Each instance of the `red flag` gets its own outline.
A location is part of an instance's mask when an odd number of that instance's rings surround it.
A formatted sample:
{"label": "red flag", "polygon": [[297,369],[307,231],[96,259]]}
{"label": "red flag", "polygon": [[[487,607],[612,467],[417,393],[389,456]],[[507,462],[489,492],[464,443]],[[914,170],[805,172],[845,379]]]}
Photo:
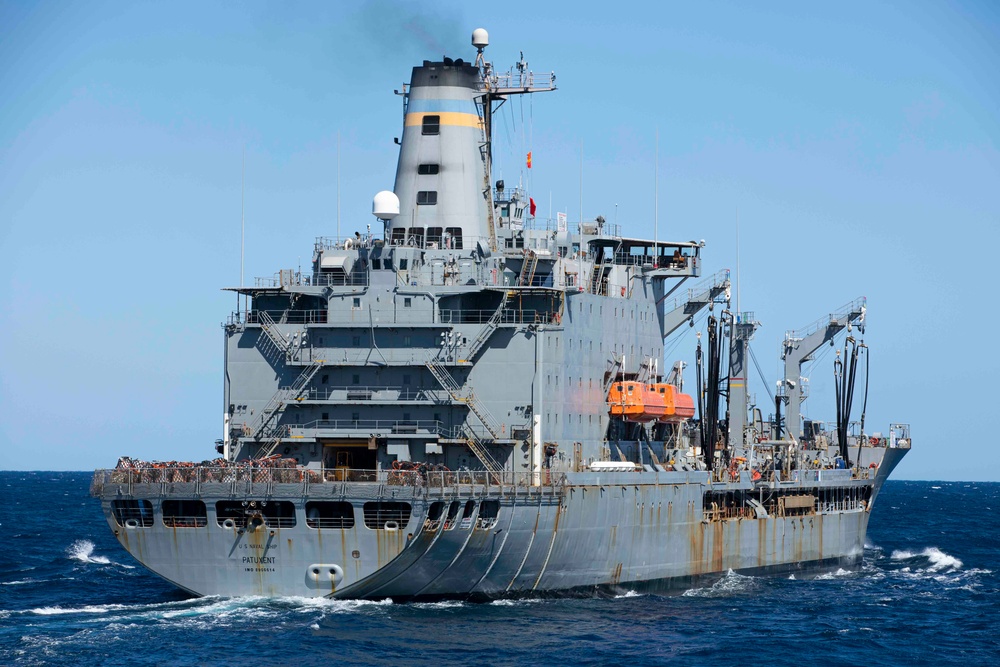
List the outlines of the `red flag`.
{"label": "red flag", "polygon": [[534,198],[529,197],[529,211],[531,216],[534,217],[536,212],[536,205],[533,199]]}
{"label": "red flag", "polygon": [[526,159],[528,169],[532,168],[532,153],[529,151],[527,154],[527,161]]}

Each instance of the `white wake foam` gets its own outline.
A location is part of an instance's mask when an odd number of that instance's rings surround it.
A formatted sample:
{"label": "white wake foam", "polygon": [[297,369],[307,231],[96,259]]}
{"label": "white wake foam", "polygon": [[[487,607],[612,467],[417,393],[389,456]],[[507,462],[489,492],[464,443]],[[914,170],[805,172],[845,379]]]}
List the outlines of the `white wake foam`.
{"label": "white wake foam", "polygon": [[839,578],[851,575],[853,573],[842,568],[838,568],[835,572],[830,572],[821,574],[815,577],[816,580],[830,580]]}
{"label": "white wake foam", "polygon": [[110,560],[104,556],[93,556],[95,545],[91,540],[75,540],[68,548],[66,552],[68,557],[75,560],[86,563],[105,564],[110,564]]}
{"label": "white wake foam", "polygon": [[625,593],[621,595],[615,595],[615,599],[629,598],[640,597],[639,593],[633,590],[630,590]]}
{"label": "white wake foam", "polygon": [[730,568],[724,577],[714,583],[711,587],[703,588],[697,588],[686,590],[682,595],[688,597],[726,597],[751,590],[755,585],[755,578],[751,576],[739,575]]}
{"label": "white wake foam", "polygon": [[129,607],[125,605],[115,604],[109,604],[107,605],[88,605],[80,607],[63,607],[57,606],[33,608],[30,613],[41,615],[86,614],[105,614],[109,612],[128,609]]}
{"label": "white wake foam", "polygon": [[918,558],[926,558],[929,562],[928,566],[926,570],[932,572],[949,572],[961,569],[963,564],[961,560],[942,551],[935,547],[929,547],[918,553],[906,550],[894,550],[891,555],[891,560],[902,561]]}

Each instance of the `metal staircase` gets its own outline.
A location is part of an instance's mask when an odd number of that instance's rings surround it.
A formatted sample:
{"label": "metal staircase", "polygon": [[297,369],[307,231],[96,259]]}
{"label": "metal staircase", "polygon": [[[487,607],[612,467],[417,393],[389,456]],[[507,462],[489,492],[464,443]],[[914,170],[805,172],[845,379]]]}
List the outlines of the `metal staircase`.
{"label": "metal staircase", "polygon": [[604,294],[607,290],[602,291],[601,287],[604,275],[609,267],[613,264],[606,259],[599,264],[594,264],[593,271],[591,278],[591,283],[590,290],[592,294]]}
{"label": "metal staircase", "polygon": [[[444,366],[434,361],[429,361],[426,365],[434,377],[449,394],[453,400],[467,405],[489,432],[494,439],[501,437],[502,433],[502,428],[477,398],[471,388],[464,392],[462,388]],[[488,471],[492,473],[499,473],[503,471],[502,467],[490,454],[484,441],[470,428],[466,424],[463,428],[462,433],[472,451]]]}
{"label": "metal staircase", "polygon": [[266,310],[259,310],[257,314],[262,331],[267,337],[279,350],[288,355],[290,351],[290,344],[276,327],[276,323]]}
{"label": "metal staircase", "polygon": [[509,293],[505,290],[501,301],[499,305],[484,327],[473,341],[469,347],[465,357],[467,361],[471,361],[497,328],[502,318],[507,302]]}
{"label": "metal staircase", "polygon": [[484,441],[480,439],[470,427],[464,426],[462,432],[470,449],[483,465],[491,474],[498,475],[504,472],[503,467],[490,453]]}
{"label": "metal staircase", "polygon": [[277,429],[273,429],[265,438],[260,437],[267,432],[267,426],[283,409],[286,404],[301,397],[310,382],[324,363],[323,359],[306,366],[291,387],[279,389],[273,396],[257,418],[251,425],[251,432],[254,438],[262,441],[262,445],[258,455],[262,457],[270,456],[281,442],[281,435],[275,435]]}
{"label": "metal staircase", "polygon": [[526,249],[518,281],[518,285],[523,286],[531,286],[538,263],[538,255],[533,249]]}

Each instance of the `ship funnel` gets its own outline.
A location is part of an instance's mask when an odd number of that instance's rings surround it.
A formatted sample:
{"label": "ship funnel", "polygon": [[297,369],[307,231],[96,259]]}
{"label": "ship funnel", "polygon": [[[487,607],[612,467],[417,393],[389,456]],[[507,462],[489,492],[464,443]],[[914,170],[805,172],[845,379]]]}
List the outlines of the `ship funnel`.
{"label": "ship funnel", "polygon": [[373,200],[373,207],[372,212],[374,216],[381,220],[390,221],[400,214],[400,205],[399,198],[391,191],[380,191],[375,196]]}
{"label": "ship funnel", "polygon": [[393,191],[398,199],[392,218],[377,215],[388,222],[386,226],[386,242],[392,245],[414,245],[431,249],[473,249],[479,241],[485,247],[493,247],[491,221],[492,208],[486,195],[491,191],[483,148],[487,138],[481,105],[483,83],[479,67],[458,59],[436,62],[428,61],[413,69],[410,84],[405,94],[404,124]]}

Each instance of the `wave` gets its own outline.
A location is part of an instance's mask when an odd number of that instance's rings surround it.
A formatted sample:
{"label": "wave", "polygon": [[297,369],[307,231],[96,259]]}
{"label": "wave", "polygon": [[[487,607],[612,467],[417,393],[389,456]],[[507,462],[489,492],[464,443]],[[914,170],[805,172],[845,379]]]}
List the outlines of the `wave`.
{"label": "wave", "polygon": [[630,590],[625,593],[621,595],[614,596],[614,599],[632,598],[641,596],[642,595],[633,590]]}
{"label": "wave", "polygon": [[441,609],[460,608],[466,605],[460,601],[446,600],[444,601],[432,602],[414,603],[410,606],[420,609]]}
{"label": "wave", "polygon": [[7,586],[21,585],[35,583],[38,581],[34,579],[26,579],[24,580],[17,580],[5,582],[0,582],[0,585]]}
{"label": "wave", "polygon": [[682,595],[686,597],[726,597],[752,590],[756,585],[756,578],[752,576],[740,575],[729,569],[726,575],[709,587],[703,588],[697,588],[686,590]]}
{"label": "wave", "polygon": [[918,553],[905,550],[894,550],[890,556],[891,560],[898,561],[905,561],[920,558],[925,558],[930,562],[926,569],[931,572],[947,572],[961,569],[963,564],[961,560],[942,551],[935,547],[929,547]]}
{"label": "wave", "polygon": [[111,560],[104,556],[92,556],[95,546],[92,541],[86,539],[74,541],[66,550],[67,556],[71,559],[86,563],[105,564],[110,564]]}
{"label": "wave", "polygon": [[67,608],[58,606],[34,608],[29,610],[30,613],[47,616],[50,615],[75,614],[105,614],[112,611],[128,610],[130,606],[118,604],[109,604],[107,605],[88,605],[81,607],[73,607]]}
{"label": "wave", "polygon": [[502,606],[509,607],[531,605],[542,603],[542,598],[526,598],[514,599],[504,598],[491,601],[489,604],[492,606]]}
{"label": "wave", "polygon": [[816,580],[831,580],[840,578],[852,575],[853,572],[842,569],[844,568],[839,568],[834,572],[830,572],[821,574],[815,577]]}

